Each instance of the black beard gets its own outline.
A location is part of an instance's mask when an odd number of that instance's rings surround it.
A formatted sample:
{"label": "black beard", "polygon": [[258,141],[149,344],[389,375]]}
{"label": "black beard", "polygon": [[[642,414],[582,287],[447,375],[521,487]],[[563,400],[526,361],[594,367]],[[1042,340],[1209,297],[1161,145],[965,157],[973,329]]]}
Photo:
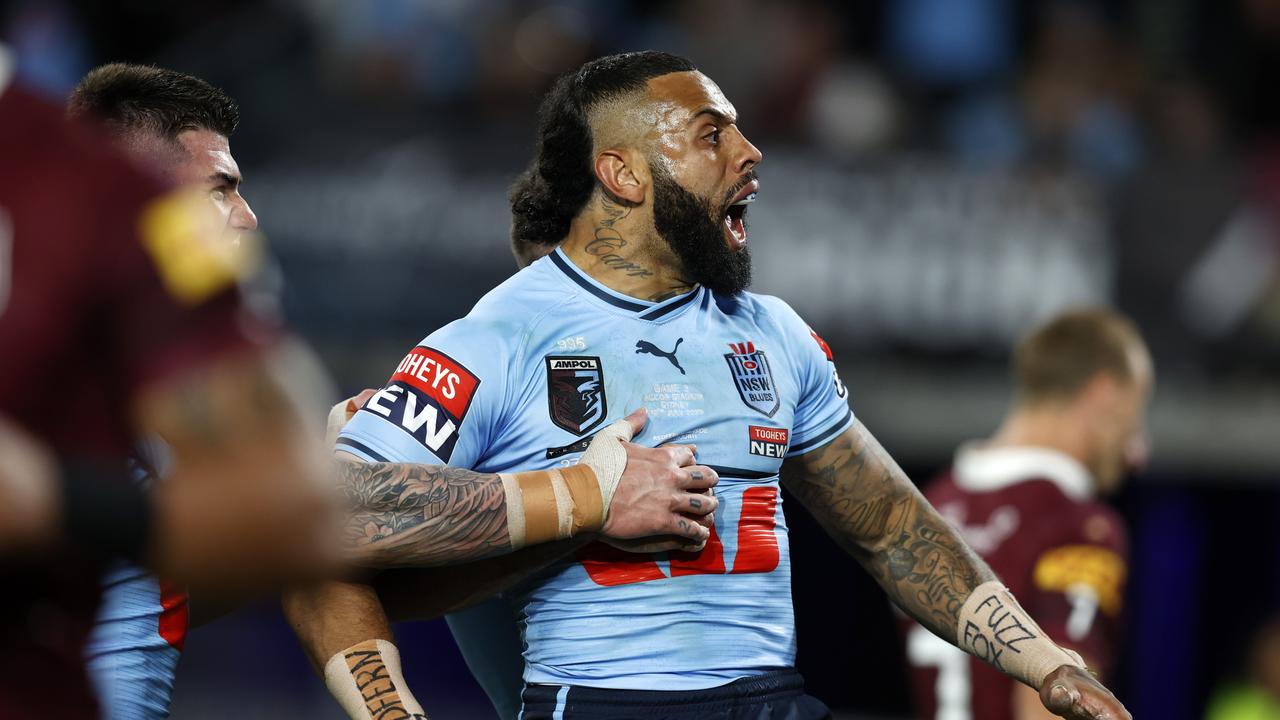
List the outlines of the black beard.
{"label": "black beard", "polygon": [[718,207],[683,188],[659,163],[653,163],[654,191],[654,221],[657,232],[667,243],[680,261],[685,279],[701,284],[716,293],[734,296],[746,289],[751,283],[751,257],[748,247],[734,252],[726,243],[724,220],[731,198],[754,177],[744,178],[743,184],[731,191],[723,204]]}

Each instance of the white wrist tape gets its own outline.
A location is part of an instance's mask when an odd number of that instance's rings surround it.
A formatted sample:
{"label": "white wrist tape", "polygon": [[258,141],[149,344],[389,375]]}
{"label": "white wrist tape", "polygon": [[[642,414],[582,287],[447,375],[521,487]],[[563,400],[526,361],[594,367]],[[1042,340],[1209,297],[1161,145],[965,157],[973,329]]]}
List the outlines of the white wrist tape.
{"label": "white wrist tape", "polygon": [[561,469],[500,475],[506,497],[508,528],[512,549],[554,540],[572,537],[583,530],[596,530],[602,527],[608,515],[608,509],[627,463],[626,452],[619,440],[629,440],[632,436],[630,423],[618,421],[599,431],[577,465]]}
{"label": "white wrist tape", "polygon": [[390,642],[380,639],[361,642],[334,655],[325,665],[324,674],[327,687],[352,720],[372,720],[385,717],[408,718],[425,720],[427,716],[421,706],[409,691],[402,673],[398,649]]}
{"label": "white wrist tape", "polygon": [[326,425],[326,449],[332,449],[341,431],[357,410],[355,404],[349,400],[345,400],[334,405],[327,416]]}
{"label": "white wrist tape", "polygon": [[595,474],[599,484],[602,503],[601,526],[607,517],[610,504],[627,465],[627,457],[622,442],[631,440],[632,432],[630,424],[624,420],[619,420],[600,430],[580,459],[580,464],[591,468]]}
{"label": "white wrist tape", "polygon": [[1086,668],[1079,656],[1062,648],[1052,641],[1017,602],[1005,586],[997,581],[988,581],[974,590],[960,609],[957,631],[957,646],[1035,689],[1039,689],[1047,675],[1063,665]]}

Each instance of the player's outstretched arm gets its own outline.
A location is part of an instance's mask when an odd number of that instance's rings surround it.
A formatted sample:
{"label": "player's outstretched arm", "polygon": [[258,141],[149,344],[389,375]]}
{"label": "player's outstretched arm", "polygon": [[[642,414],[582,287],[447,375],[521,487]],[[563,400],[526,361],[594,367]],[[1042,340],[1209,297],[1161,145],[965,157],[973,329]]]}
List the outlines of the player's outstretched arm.
{"label": "player's outstretched arm", "polygon": [[701,493],[719,481],[712,469],[694,464],[693,448],[681,444],[649,448],[627,442],[647,422],[643,411],[600,431],[576,466],[559,470],[506,474],[486,474],[453,467],[391,463],[338,462],[339,483],[349,509],[344,525],[344,543],[353,564],[376,568],[436,566],[476,560],[532,545],[598,531],[612,538],[627,539],[668,535],[671,549],[700,547],[710,533],[705,526],[718,504],[715,498]]}
{"label": "player's outstretched arm", "polygon": [[334,537],[339,513],[326,483],[326,459],[307,408],[320,390],[301,379],[314,375],[302,352],[281,344],[261,353],[231,355],[147,389],[137,397],[134,410],[138,428],[162,437],[173,452],[173,467],[153,491],[155,528],[150,567],[167,578],[187,584],[224,588],[229,594],[277,588],[286,582],[322,577],[331,572],[340,558]]}
{"label": "player's outstretched arm", "polygon": [[782,471],[784,482],[839,544],[859,561],[902,609],[939,636],[956,645],[958,613],[966,598],[981,584],[996,579],[990,568],[961,541],[860,422],[824,447],[785,462]]}
{"label": "player's outstretched arm", "polygon": [[1083,668],[1083,664],[1053,643],[1016,602],[990,570],[928,502],[866,428],[858,423],[828,445],[784,462],[782,477],[788,489],[811,511],[825,530],[866,568],[900,608],[941,637],[1040,691],[1045,706],[1060,716],[1085,720],[1122,720],[1130,717],[1121,704]]}

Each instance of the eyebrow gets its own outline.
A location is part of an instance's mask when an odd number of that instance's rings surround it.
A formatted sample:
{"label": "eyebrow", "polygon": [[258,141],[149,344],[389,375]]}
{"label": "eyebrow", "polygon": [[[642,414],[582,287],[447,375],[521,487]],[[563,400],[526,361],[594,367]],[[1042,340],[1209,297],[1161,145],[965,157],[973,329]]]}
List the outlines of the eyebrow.
{"label": "eyebrow", "polygon": [[688,123],[690,125],[694,124],[700,118],[705,115],[709,116],[716,122],[720,124],[731,125],[736,123],[736,117],[727,115],[712,107],[704,107],[695,113]]}
{"label": "eyebrow", "polygon": [[216,172],[207,177],[208,181],[217,185],[226,185],[235,188],[239,186],[242,181],[240,176],[224,172]]}

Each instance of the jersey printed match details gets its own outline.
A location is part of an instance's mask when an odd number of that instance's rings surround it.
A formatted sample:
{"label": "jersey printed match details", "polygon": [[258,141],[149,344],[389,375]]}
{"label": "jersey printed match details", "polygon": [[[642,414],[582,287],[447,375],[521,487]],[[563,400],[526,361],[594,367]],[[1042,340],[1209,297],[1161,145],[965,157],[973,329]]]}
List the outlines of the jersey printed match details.
{"label": "jersey printed match details", "polygon": [[757,349],[752,341],[729,343],[732,352],[724,355],[729,367],[740,397],[748,407],[770,417],[777,412],[780,402],[768,360],[763,350]]}
{"label": "jersey printed match details", "polygon": [[602,364],[599,357],[583,356],[546,356],[548,398],[548,409],[552,422],[557,426],[576,435],[583,435],[590,432],[600,425],[607,415],[607,407]]}
{"label": "jersey printed match details", "polygon": [[369,400],[361,410],[383,417],[413,437],[443,462],[449,462],[457,441],[459,430],[481,381],[475,374],[447,355],[427,347],[415,347],[401,362],[385,387]]}

